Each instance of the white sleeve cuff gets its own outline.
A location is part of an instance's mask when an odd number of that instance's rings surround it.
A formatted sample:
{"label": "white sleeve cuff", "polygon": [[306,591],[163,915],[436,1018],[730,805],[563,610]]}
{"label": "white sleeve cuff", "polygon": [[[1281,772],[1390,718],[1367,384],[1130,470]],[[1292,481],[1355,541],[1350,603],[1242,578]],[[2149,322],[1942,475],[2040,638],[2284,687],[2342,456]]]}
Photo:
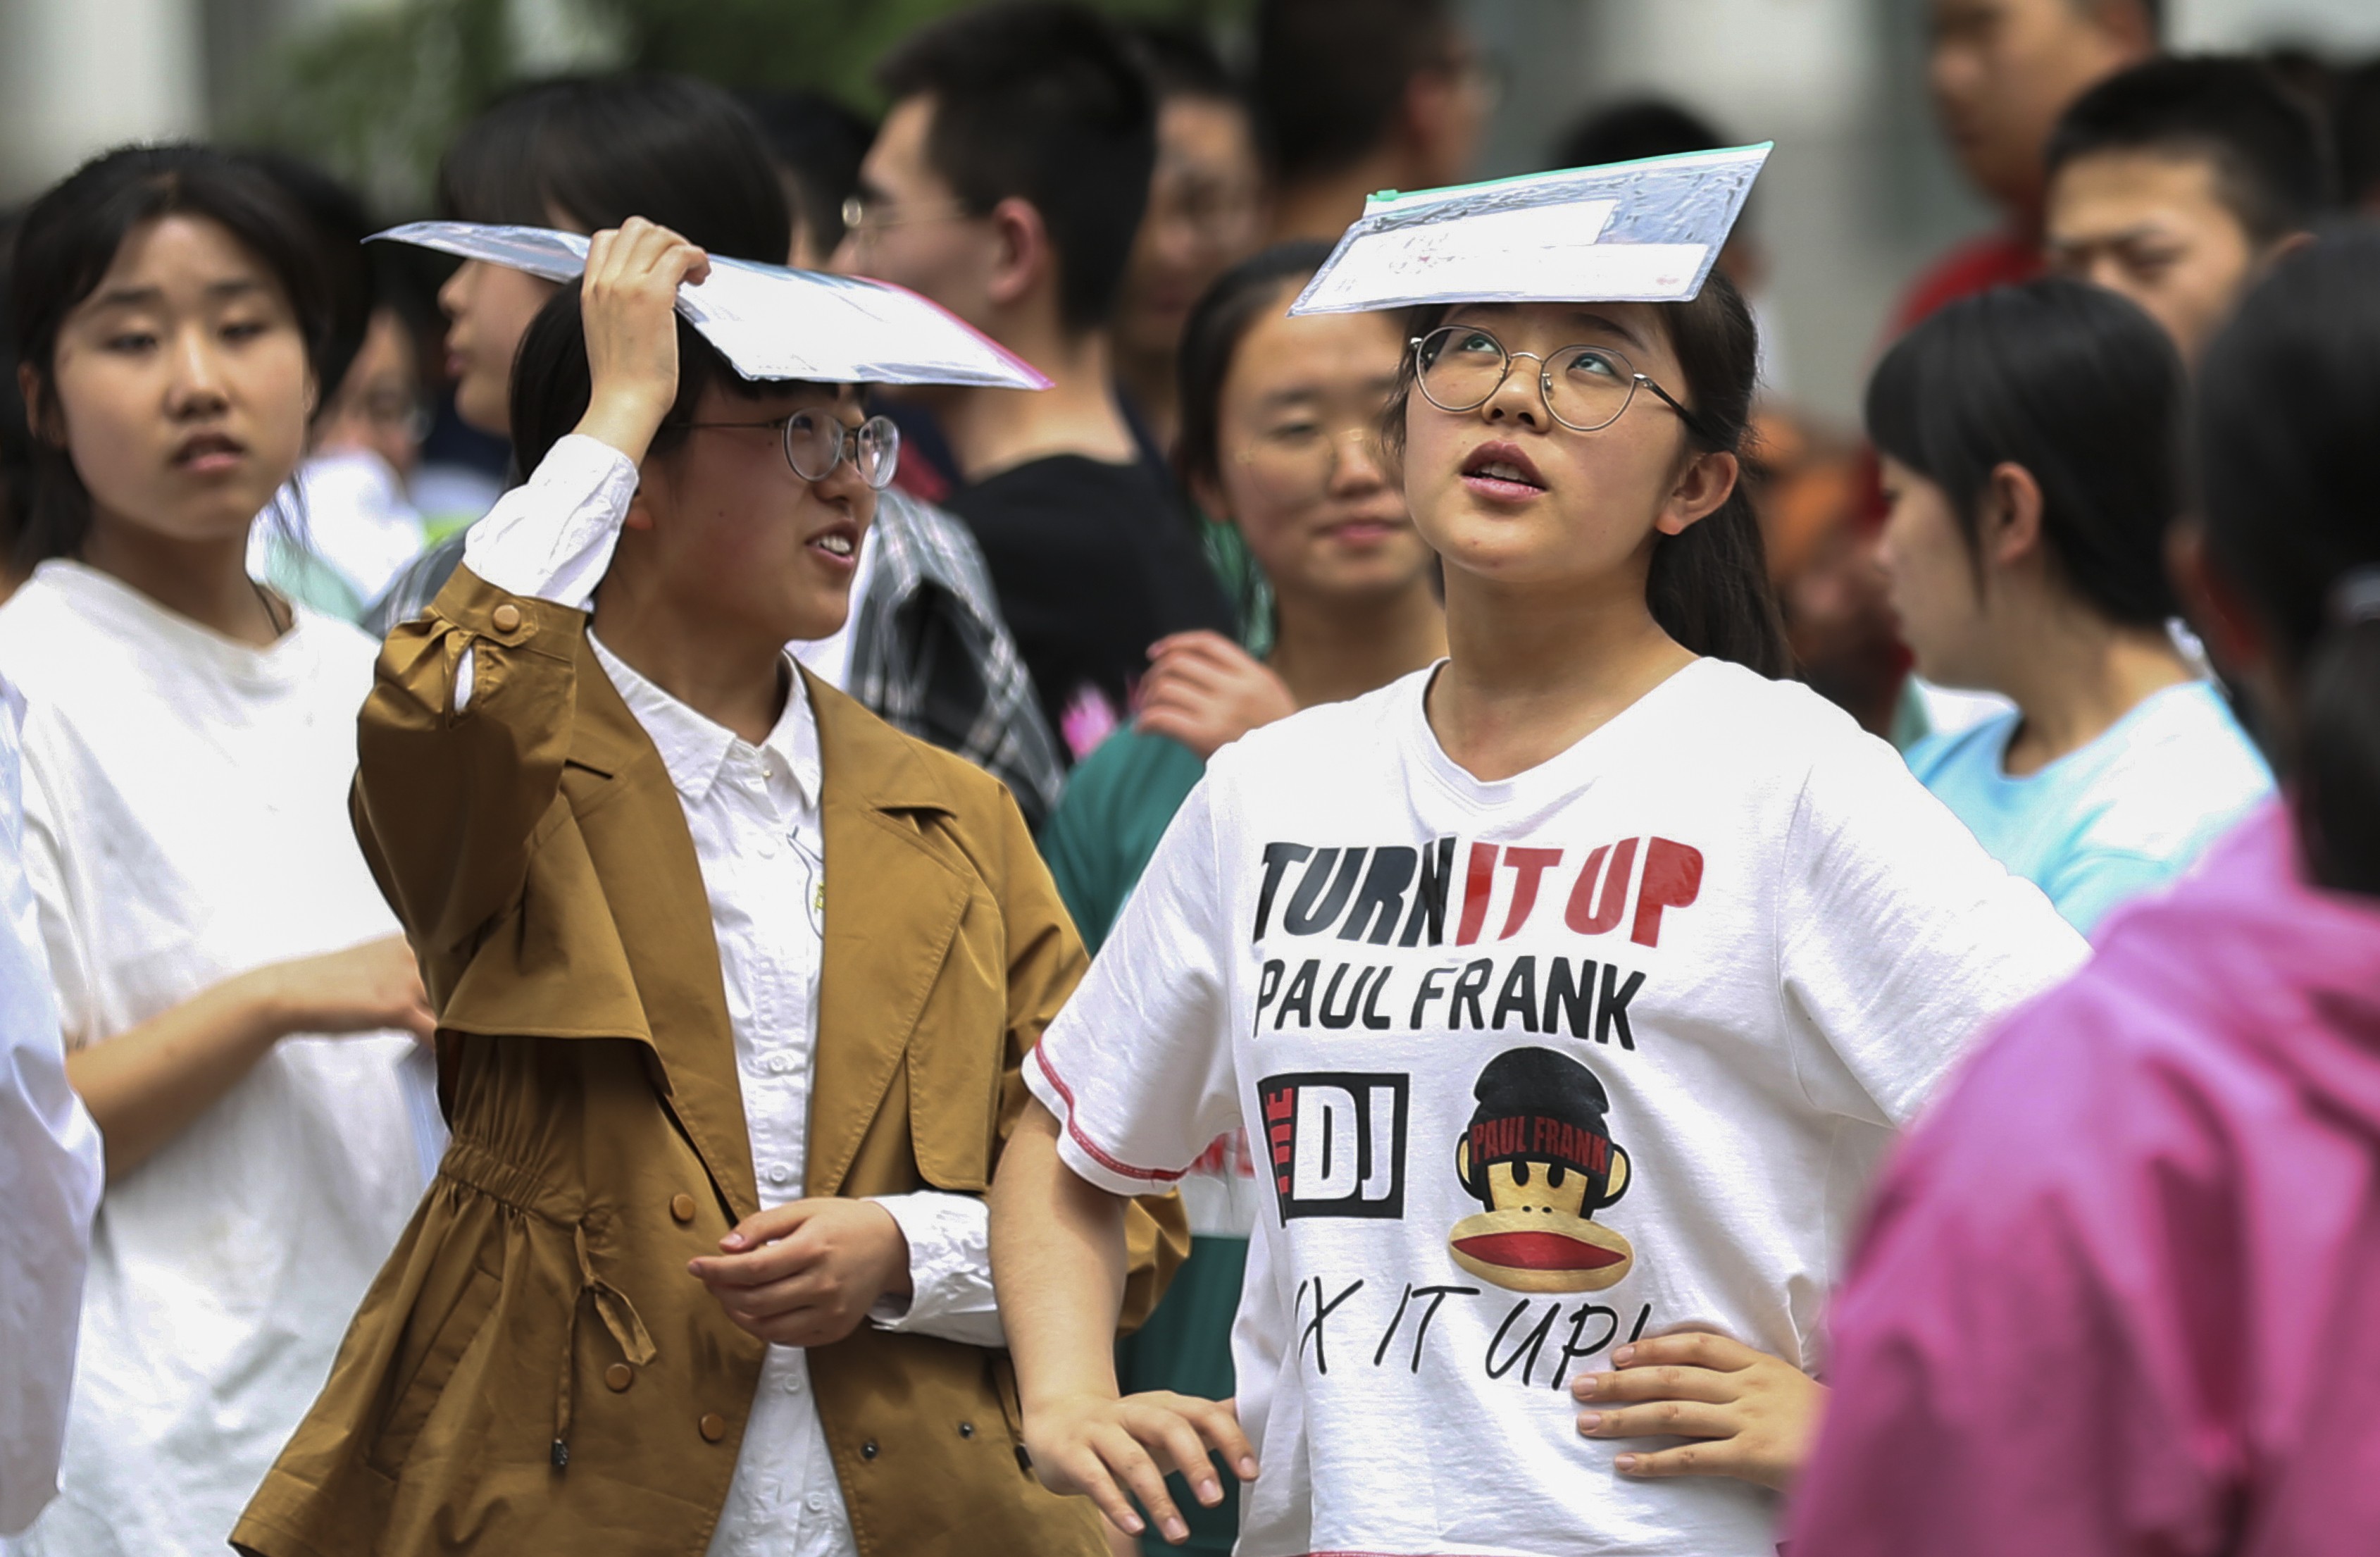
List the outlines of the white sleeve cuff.
{"label": "white sleeve cuff", "polygon": [[1049,1056],[1051,1043],[1048,1035],[1028,1052],[1021,1071],[1029,1090],[1059,1122],[1058,1154],[1062,1164],[1083,1181],[1117,1197],[1133,1198],[1172,1190],[1184,1175],[1184,1170],[1146,1167],[1127,1161],[1094,1139],[1080,1119],[1074,1091]]}
{"label": "white sleeve cuff", "polygon": [[472,573],[500,590],[584,610],[610,563],[625,515],[638,487],[638,468],[618,451],[594,438],[573,433],[556,442],[527,482],[504,495],[492,510],[468,531],[463,561]]}
{"label": "white sleeve cuff", "polygon": [[913,1294],[905,1298],[889,1295],[879,1299],[868,1317],[876,1327],[888,1331],[918,1332],[962,1344],[996,1348],[1007,1344],[990,1273],[988,1205],[979,1197],[923,1190],[911,1194],[872,1198],[894,1218],[907,1240]]}

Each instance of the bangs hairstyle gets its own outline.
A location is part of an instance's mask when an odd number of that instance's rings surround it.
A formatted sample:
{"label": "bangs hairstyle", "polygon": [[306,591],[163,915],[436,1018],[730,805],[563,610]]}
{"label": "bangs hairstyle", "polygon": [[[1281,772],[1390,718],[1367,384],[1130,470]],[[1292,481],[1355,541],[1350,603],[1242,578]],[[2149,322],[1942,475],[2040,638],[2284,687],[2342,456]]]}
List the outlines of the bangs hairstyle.
{"label": "bangs hairstyle", "polygon": [[[288,194],[255,164],[202,146],[168,144],[119,149],[93,160],[42,196],[25,213],[16,237],[10,302],[18,361],[31,371],[27,413],[35,428],[54,427],[64,416],[55,395],[55,361],[58,336],[67,319],[97,289],[128,236],[144,224],[175,214],[203,218],[225,229],[272,278],[293,312],[318,388],[322,386],[332,313],[316,229]],[[63,444],[38,434],[31,439],[29,480],[15,558],[21,571],[49,558],[79,556],[91,521],[91,496]]]}
{"label": "bangs hairstyle", "polygon": [[2141,309],[2112,293],[2070,278],[2050,277],[1952,302],[1912,329],[1888,354],[1870,381],[1865,406],[1866,431],[1876,448],[1942,489],[1964,541],[1980,598],[1983,576],[1977,507],[1998,465],[2010,462],[2028,471],[2041,489],[2043,548],[2058,579],[2089,607],[2117,624],[2158,627],[2178,611],[2163,560],[2164,535],[2180,510],[2180,435],[2186,379],[2170,339]]}
{"label": "bangs hairstyle", "polygon": [[1151,88],[1114,27],[1078,5],[1032,3],[989,6],[959,12],[911,34],[878,68],[879,82],[894,101],[924,97],[933,103],[926,158],[970,215],[984,217],[1004,199],[1022,198],[1038,211],[1058,257],[1058,297],[1062,323],[1078,333],[1101,325],[1114,304],[1144,212],[1156,157],[1156,112]]}
{"label": "bangs hairstyle", "polygon": [[714,254],[781,265],[789,258],[792,236],[790,210],[767,142],[750,114],[722,88],[673,75],[556,79],[522,87],[499,99],[461,131],[441,165],[438,189],[439,213],[450,220],[552,227],[558,217],[588,233],[618,227],[630,215],[643,216]]}
{"label": "bangs hairstyle", "polygon": [[[591,397],[591,375],[581,315],[581,282],[575,280],[560,287],[536,315],[520,342],[511,379],[509,409],[518,468],[535,471],[555,443],[571,432],[587,412]],[[679,368],[677,395],[650,444],[651,453],[666,453],[683,441],[704,393],[716,384],[736,398],[756,402],[804,382],[746,380],[683,316],[675,316]]]}
{"label": "bangs hairstyle", "polygon": [[[1681,365],[1683,383],[1671,387],[1694,413],[1699,428],[1681,422],[1691,444],[1704,452],[1734,454],[1742,464],[1733,488],[1720,506],[1679,534],[1657,536],[1646,590],[1647,605],[1657,623],[1677,642],[1697,655],[1728,660],[1776,679],[1791,673],[1791,657],[1767,570],[1762,535],[1747,486],[1754,473],[1747,450],[1757,370],[1757,330],[1742,294],[1715,268],[1699,294],[1691,301],[1653,305]],[[1401,479],[1408,408],[1415,391],[1416,356],[1409,346],[1380,421],[1381,446]],[[1407,313],[1407,336],[1425,337],[1461,305],[1432,305]]]}

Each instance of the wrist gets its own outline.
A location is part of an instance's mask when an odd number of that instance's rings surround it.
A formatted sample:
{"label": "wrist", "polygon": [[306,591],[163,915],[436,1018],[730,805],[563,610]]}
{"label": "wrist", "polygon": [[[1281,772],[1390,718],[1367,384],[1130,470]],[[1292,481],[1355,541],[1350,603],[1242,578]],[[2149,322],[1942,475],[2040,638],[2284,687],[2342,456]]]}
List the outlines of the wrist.
{"label": "wrist", "polygon": [[254,1050],[261,1052],[289,1034],[309,1029],[310,1015],[296,997],[281,965],[267,965],[233,977],[210,992],[225,1004],[227,1016]]}

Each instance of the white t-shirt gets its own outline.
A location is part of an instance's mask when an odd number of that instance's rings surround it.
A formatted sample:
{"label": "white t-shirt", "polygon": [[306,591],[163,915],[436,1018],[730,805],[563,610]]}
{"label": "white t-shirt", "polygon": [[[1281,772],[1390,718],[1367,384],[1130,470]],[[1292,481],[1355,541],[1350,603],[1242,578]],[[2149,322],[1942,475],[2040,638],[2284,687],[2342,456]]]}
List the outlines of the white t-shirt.
{"label": "white t-shirt", "polygon": [[[374,645],[352,626],[301,610],[289,632],[261,650],[225,639],[92,567],[52,560],[0,610],[0,671],[22,688],[25,859],[68,1051],[103,1042],[233,975],[264,964],[341,949],[399,931],[357,845],[346,812],[358,710],[370,687]],[[408,1038],[392,1034],[284,1040],[188,1127],[104,1190],[96,1218],[58,1499],[8,1551],[26,1557],[214,1557],[257,1485],[321,1389],[351,1317],[420,1197],[425,1174],[400,1072],[422,1052]]]}
{"label": "white t-shirt", "polygon": [[1084,1178],[1121,1194],[1172,1183],[1222,1130],[1244,1121],[1269,1182],[1236,1355],[1244,1399],[1262,1419],[1265,1474],[1246,1502],[1244,1555],[1657,1553],[1712,1557],[1772,1551],[1773,1498],[1734,1480],[1626,1481],[1609,1465],[1629,1444],[1580,1438],[1567,1383],[1632,1337],[1707,1327],[1806,1368],[1839,1252],[1877,1157],[1980,1024],[2068,975],[2087,951],[2036,890],[1991,860],[1890,751],[1807,689],[1708,659],[1690,665],[1560,756],[1507,782],[1481,783],[1444,756],[1423,713],[1428,674],[1266,727],[1220,753],[1172,828],[1087,979],[1026,1067],[1034,1092],[1065,1122],[1062,1156]]}

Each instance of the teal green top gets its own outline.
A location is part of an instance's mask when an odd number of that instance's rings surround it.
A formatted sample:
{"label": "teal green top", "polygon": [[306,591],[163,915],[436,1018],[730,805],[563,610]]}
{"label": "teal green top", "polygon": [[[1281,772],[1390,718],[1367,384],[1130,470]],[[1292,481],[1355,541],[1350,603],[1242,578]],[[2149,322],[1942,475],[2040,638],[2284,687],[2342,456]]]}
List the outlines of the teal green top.
{"label": "teal green top", "polygon": [[1176,812],[1204,775],[1203,760],[1173,738],[1126,728],[1116,732],[1074,768],[1058,807],[1042,831],[1038,843],[1062,897],[1088,950],[1098,952]]}

